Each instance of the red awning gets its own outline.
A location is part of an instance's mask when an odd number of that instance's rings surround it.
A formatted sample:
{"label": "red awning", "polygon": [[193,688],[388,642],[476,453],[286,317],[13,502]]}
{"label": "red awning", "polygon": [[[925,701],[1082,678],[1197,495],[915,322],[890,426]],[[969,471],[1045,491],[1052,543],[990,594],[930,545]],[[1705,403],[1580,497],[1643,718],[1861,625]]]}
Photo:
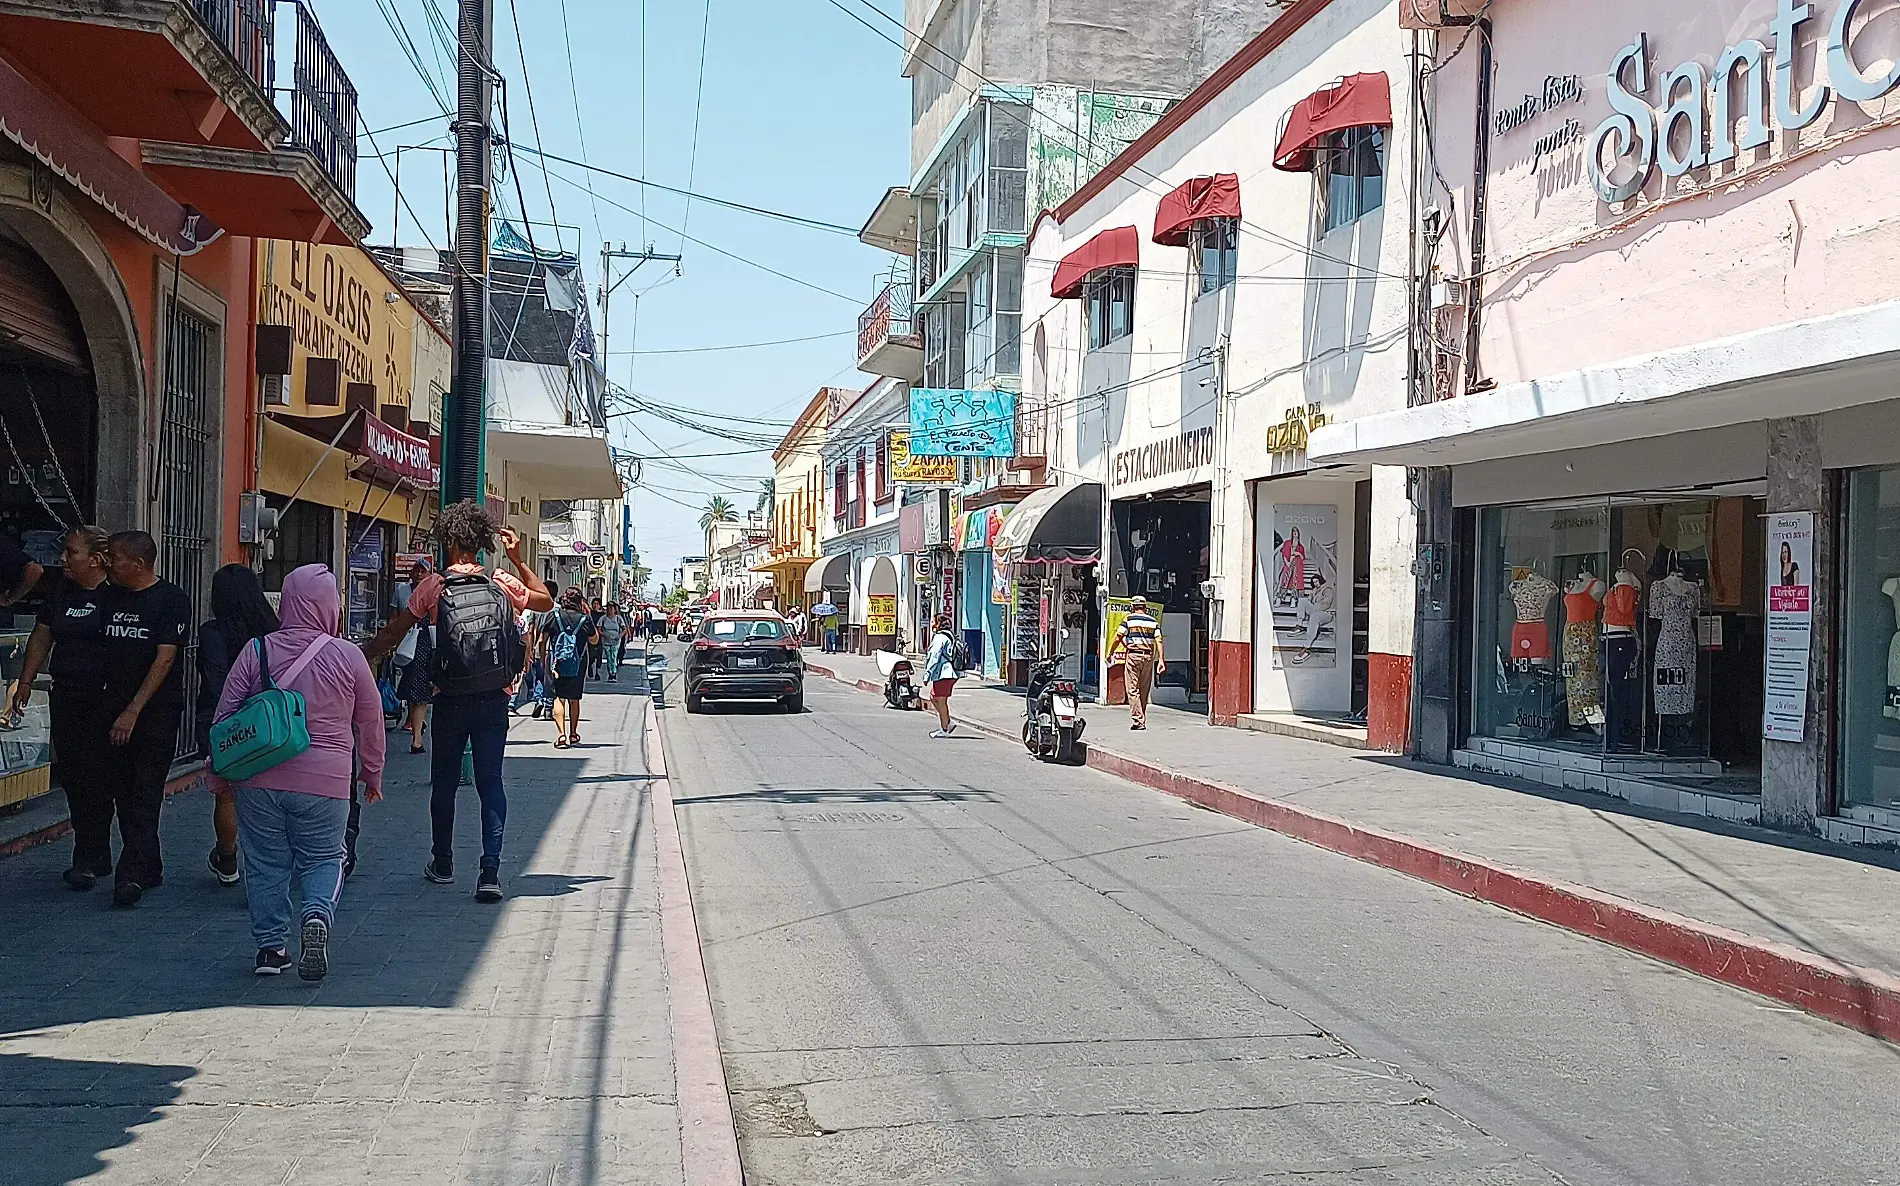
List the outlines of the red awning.
{"label": "red awning", "polygon": [[439,455],[435,442],[438,438],[427,440],[399,431],[373,415],[359,409],[340,416],[318,418],[279,414],[270,418],[317,441],[334,444],[361,463],[351,473],[359,480],[385,486],[405,484],[414,489],[433,489],[439,484]]}
{"label": "red awning", "polygon": [[1275,154],[1274,165],[1280,170],[1294,172],[1310,171],[1315,167],[1314,151],[1327,135],[1347,128],[1373,126],[1390,128],[1393,123],[1389,81],[1386,74],[1377,72],[1351,75],[1308,96],[1291,108]]}
{"label": "red awning", "polygon": [[1095,271],[1118,266],[1134,266],[1138,264],[1139,234],[1136,226],[1110,228],[1097,234],[1080,247],[1063,258],[1057,266],[1052,284],[1052,296],[1057,299],[1078,298],[1089,275]]}
{"label": "red awning", "polygon": [[1240,219],[1241,211],[1238,178],[1234,173],[1192,178],[1162,198],[1159,204],[1152,239],[1154,243],[1167,246],[1186,246],[1190,232],[1199,221],[1214,219]]}

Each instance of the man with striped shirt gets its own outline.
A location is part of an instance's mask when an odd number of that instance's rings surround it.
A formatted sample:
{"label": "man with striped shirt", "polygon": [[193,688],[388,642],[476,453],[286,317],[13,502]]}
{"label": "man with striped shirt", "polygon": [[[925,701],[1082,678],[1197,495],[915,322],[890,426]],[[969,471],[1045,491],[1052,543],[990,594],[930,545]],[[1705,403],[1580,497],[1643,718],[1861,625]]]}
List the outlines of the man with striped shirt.
{"label": "man with striped shirt", "polygon": [[1145,600],[1136,598],[1130,613],[1122,621],[1111,649],[1122,656],[1133,731],[1145,729],[1146,710],[1153,688],[1156,673],[1165,661],[1158,619],[1151,613]]}

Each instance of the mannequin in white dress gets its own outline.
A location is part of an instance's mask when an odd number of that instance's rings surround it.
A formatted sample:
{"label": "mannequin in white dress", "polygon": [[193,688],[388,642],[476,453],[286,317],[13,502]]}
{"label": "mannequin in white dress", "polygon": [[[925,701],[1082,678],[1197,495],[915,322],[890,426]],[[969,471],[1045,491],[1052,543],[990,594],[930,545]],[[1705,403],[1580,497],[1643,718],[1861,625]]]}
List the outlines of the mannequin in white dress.
{"label": "mannequin in white dress", "polygon": [[1884,705],[1882,711],[1885,717],[1900,719],[1900,576],[1885,580],[1881,590],[1894,604],[1896,619],[1896,632],[1890,640],[1887,667],[1887,684]]}
{"label": "mannequin in white dress", "polygon": [[1656,713],[1662,716],[1686,716],[1694,713],[1696,706],[1697,644],[1695,621],[1703,603],[1703,585],[1685,578],[1680,572],[1672,572],[1650,587],[1648,614],[1663,623],[1656,640],[1653,671],[1653,700]]}

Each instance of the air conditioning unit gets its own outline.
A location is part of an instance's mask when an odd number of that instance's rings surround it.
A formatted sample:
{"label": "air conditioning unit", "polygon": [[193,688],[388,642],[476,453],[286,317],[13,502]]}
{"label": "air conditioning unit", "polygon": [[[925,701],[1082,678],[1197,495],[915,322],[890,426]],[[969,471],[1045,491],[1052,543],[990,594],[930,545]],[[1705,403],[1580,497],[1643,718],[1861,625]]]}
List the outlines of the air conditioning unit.
{"label": "air conditioning unit", "polygon": [[1468,287],[1465,280],[1441,276],[1434,278],[1431,287],[1431,305],[1434,310],[1441,310],[1466,307]]}
{"label": "air conditioning unit", "polygon": [[288,326],[261,324],[255,327],[256,366],[261,400],[264,407],[287,407],[291,402],[289,382],[292,370],[292,328]]}

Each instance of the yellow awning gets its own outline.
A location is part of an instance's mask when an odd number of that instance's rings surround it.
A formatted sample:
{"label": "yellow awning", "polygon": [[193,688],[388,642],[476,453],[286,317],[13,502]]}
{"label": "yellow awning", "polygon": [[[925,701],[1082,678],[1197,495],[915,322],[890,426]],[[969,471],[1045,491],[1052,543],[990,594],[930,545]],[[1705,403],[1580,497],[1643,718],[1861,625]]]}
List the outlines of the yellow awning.
{"label": "yellow awning", "polygon": [[373,486],[349,476],[349,455],[340,447],[325,453],[326,444],[266,417],[263,424],[260,487],[266,492],[348,511],[391,522],[409,523],[412,510],[410,491],[395,492],[380,486]]}

